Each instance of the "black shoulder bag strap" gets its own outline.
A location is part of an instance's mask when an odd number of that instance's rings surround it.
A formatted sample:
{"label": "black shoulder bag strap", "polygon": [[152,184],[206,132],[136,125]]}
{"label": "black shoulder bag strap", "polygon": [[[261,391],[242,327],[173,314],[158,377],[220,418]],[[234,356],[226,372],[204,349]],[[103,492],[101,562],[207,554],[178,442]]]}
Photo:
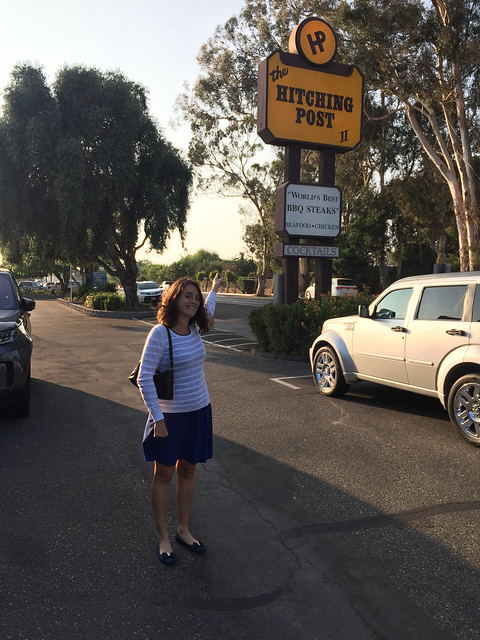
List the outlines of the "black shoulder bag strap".
{"label": "black shoulder bag strap", "polygon": [[169,344],[170,367],[172,371],[174,366],[173,357],[173,352],[171,336],[169,327],[165,325],[167,332]]}

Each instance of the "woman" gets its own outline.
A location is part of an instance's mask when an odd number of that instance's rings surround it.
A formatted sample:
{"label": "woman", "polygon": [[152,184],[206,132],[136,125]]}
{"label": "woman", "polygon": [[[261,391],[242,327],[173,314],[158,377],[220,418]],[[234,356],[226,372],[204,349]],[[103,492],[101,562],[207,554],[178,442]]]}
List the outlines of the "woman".
{"label": "woman", "polygon": [[[188,278],[181,278],[172,284],[162,296],[161,305],[157,315],[159,324],[150,331],[143,350],[138,378],[138,385],[149,413],[144,434],[144,452],[146,460],[154,460],[154,471],[151,489],[151,499],[158,536],[158,557],[163,564],[173,564],[175,560],[166,525],[171,480],[176,468],[177,472],[177,488],[176,492],[178,519],[175,540],[195,553],[204,553],[205,547],[199,540],[193,537],[189,529],[189,518],[194,495],[196,464],[212,457],[212,419],[210,401],[204,373],[205,348],[200,335],[208,332],[215,308],[216,294],[224,282],[224,277],[217,273],[214,279],[212,289],[205,302],[198,283]],[[170,329],[174,366],[174,378],[173,399],[159,401],[153,379],[157,367],[162,371],[169,369],[169,344],[166,326]]]}

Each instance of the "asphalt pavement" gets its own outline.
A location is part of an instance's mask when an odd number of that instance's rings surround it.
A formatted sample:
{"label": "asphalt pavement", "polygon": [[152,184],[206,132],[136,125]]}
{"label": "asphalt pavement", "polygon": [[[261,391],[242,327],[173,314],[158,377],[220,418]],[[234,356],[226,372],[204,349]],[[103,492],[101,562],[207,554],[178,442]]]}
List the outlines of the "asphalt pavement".
{"label": "asphalt pavement", "polygon": [[[208,343],[206,371],[215,416],[214,458],[197,469],[197,491],[192,516],[192,532],[204,541],[208,551],[202,557],[176,545],[177,563],[172,568],[160,564],[155,555],[155,533],[149,503],[151,465],[144,462],[140,442],[146,415],[136,389],[125,380],[138,357],[149,327],[144,321],[90,318],[52,301],[39,301],[32,317],[35,341],[31,416],[19,421],[0,415],[0,551],[1,557],[0,638],[7,640],[153,640],[158,638],[320,640],[466,640],[479,637],[479,575],[476,537],[480,504],[476,472],[479,451],[456,439],[438,406],[414,404],[406,414],[405,394],[387,403],[380,397],[365,401],[352,396],[343,401],[322,399],[314,392],[307,362],[288,363]],[[172,505],[168,526],[175,531],[175,513]],[[428,431],[435,430],[435,444],[428,443]]]}

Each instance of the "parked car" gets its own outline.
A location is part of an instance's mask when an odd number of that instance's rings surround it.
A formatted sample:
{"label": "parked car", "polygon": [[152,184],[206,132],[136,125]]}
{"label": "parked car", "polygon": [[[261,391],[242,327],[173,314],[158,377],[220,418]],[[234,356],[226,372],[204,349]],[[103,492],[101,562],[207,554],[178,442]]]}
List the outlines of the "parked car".
{"label": "parked car", "polygon": [[42,288],[42,286],[39,282],[35,281],[20,281],[18,284],[19,287],[25,289],[37,290]]}
{"label": "parked car", "polygon": [[462,272],[408,277],[396,281],[374,300],[370,306],[360,305],[358,315],[329,319],[324,323],[321,333],[315,340],[310,350],[310,358],[314,380],[319,393],[328,396],[339,396],[346,392],[350,384],[363,379],[431,397],[437,397],[462,437],[474,446],[480,446],[480,272]]}
{"label": "parked car", "polygon": [[164,293],[170,286],[175,281],[163,281],[161,285],[161,288]]}
{"label": "parked car", "polygon": [[137,293],[139,301],[145,303],[154,302],[158,302],[161,298],[162,294],[162,290],[156,282],[148,281],[141,282],[137,282]]}
{"label": "parked car", "polygon": [[51,281],[43,284],[43,288],[52,291],[54,291],[60,288],[60,283],[51,282]]}
{"label": "parked car", "polygon": [[0,404],[9,406],[12,414],[19,417],[24,417],[28,415],[30,407],[30,387],[32,343],[30,317],[30,313],[35,307],[35,301],[22,296],[18,287],[11,273],[5,269],[0,269]]}
{"label": "parked car", "polygon": [[[338,278],[336,277],[331,279],[331,290],[330,292],[332,296],[357,295],[358,289],[354,282],[350,279],[346,278]],[[311,285],[306,289],[305,294],[305,298],[310,299],[315,298],[315,285]]]}

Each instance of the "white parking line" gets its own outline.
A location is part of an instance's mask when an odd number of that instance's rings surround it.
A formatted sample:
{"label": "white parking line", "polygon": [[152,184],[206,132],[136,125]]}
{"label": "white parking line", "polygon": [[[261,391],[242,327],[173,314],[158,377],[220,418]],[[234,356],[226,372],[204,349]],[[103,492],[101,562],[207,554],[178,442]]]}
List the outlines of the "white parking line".
{"label": "white parking line", "polygon": [[255,341],[248,340],[245,342],[237,342],[233,345],[229,346],[229,345],[220,344],[229,341],[237,341],[244,336],[236,336],[230,331],[222,329],[216,328],[208,333],[208,338],[215,338],[218,336],[226,334],[234,335],[234,337],[228,338],[223,338],[215,341],[202,338],[204,343],[213,346],[217,346],[221,348],[227,349],[238,352],[242,352],[242,349],[236,349],[235,347],[249,346],[253,346],[258,343]]}
{"label": "white parking line", "polygon": [[307,374],[309,375],[293,376],[286,377],[280,378],[271,378],[270,380],[278,383],[293,389],[299,390],[302,388],[301,387],[294,385],[290,383],[286,382],[286,380],[304,378],[310,378],[312,374]]}
{"label": "white parking line", "polygon": [[242,350],[240,349],[236,349],[235,347],[226,345],[219,344],[215,342],[211,342],[206,340],[204,338],[202,339],[204,343],[213,346],[217,346],[217,347],[238,352],[242,352]]}
{"label": "white parking line", "polygon": [[[257,344],[257,341],[237,342],[233,345],[228,345],[220,344],[221,342],[236,341],[242,338],[242,335],[230,338],[224,338],[218,341],[208,340],[202,336],[202,341],[206,344],[222,348],[241,353],[245,351],[234,347],[253,346]],[[218,336],[231,333],[230,331],[219,329],[214,329],[208,333],[209,338],[214,338]],[[154,323],[138,318],[132,318],[136,321],[151,326],[156,325],[156,320]]]}
{"label": "white parking line", "polygon": [[[224,338],[217,341],[213,344],[219,344],[217,343],[232,341],[236,341],[239,339],[238,336],[236,337],[228,338]],[[253,342],[252,344],[254,344]]]}

